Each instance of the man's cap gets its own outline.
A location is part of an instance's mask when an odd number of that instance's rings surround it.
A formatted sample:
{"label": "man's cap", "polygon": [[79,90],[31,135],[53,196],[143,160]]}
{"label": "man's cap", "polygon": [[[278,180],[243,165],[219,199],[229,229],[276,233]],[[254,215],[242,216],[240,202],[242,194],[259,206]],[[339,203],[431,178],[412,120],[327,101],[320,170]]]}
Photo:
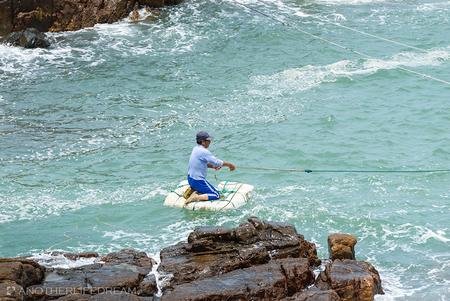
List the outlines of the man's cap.
{"label": "man's cap", "polygon": [[213,137],[209,135],[206,131],[201,131],[196,134],[196,140],[199,141],[207,140],[211,141],[213,138]]}

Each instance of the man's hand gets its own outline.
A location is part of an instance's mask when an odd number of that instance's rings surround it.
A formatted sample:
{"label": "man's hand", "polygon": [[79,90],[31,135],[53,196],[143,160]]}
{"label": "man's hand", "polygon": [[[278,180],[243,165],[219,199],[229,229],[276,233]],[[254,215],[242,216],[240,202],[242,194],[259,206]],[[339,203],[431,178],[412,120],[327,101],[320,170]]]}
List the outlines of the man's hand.
{"label": "man's hand", "polygon": [[229,162],[225,162],[224,161],[223,166],[225,166],[229,167],[230,171],[234,171],[236,168],[236,167],[233,163]]}

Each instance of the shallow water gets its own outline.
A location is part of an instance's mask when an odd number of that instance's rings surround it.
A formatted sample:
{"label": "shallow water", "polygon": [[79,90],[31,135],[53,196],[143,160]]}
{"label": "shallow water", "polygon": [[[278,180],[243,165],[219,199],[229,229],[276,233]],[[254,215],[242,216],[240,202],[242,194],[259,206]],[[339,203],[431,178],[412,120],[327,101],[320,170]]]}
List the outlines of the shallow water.
{"label": "shallow water", "polygon": [[[449,1],[387,1],[375,0],[263,1],[249,0],[241,3],[283,21],[286,25],[229,1],[188,1],[178,6],[163,9],[159,17],[134,24],[126,20],[75,32],[51,34],[55,46],[47,50],[23,50],[0,45],[0,256],[43,254],[53,250],[108,252],[130,246],[156,255],[159,249],[184,239],[196,225],[235,226],[253,214],[265,219],[294,223],[300,233],[317,244],[320,257],[327,257],[326,238],[330,232],[349,232],[358,236],[357,257],[371,262],[380,270],[386,294],[376,300],[450,300],[450,198],[448,173],[313,173],[263,172],[238,167],[272,167],[276,168],[417,170],[450,168],[449,108],[450,90],[448,85],[406,72],[402,68],[450,81]],[[240,210],[214,213],[186,211],[162,206],[164,196],[184,178],[195,132],[204,128],[216,137],[211,147],[215,155],[238,164],[237,172],[210,172],[211,181],[234,180],[252,184],[256,187],[254,198]],[[336,23],[419,48],[410,48],[339,27]],[[305,31],[349,48],[343,49],[300,32]],[[355,51],[366,54],[371,58],[358,56]]]}

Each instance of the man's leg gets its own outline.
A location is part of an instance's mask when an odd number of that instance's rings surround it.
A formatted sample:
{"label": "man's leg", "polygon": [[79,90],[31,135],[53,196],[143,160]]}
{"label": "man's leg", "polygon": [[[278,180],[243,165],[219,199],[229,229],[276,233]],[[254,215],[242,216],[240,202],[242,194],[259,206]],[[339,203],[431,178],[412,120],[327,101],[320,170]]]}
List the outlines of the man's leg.
{"label": "man's leg", "polygon": [[190,178],[188,178],[189,185],[198,193],[194,193],[186,200],[185,204],[196,201],[201,201],[216,200],[220,198],[219,192],[208,182],[205,180],[197,180]]}

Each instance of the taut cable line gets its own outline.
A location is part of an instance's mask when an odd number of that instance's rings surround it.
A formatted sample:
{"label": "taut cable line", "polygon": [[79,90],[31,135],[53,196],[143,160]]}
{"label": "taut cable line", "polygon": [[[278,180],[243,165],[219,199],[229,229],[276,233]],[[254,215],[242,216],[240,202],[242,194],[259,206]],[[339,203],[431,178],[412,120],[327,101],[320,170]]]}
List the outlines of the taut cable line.
{"label": "taut cable line", "polygon": [[[259,14],[280,23],[285,26],[293,28],[298,31],[306,35],[334,46],[348,51],[367,59],[376,59],[376,58],[357,50],[353,49],[349,47],[335,42],[311,33],[302,29],[293,26],[288,23],[273,16],[263,12],[257,9],[237,1],[238,2],[233,2],[248,9],[249,10]],[[450,86],[450,82],[446,80],[441,79],[428,74],[412,70],[401,66],[395,67],[407,73],[420,76],[420,77],[431,80]],[[402,43],[397,42],[395,43],[410,48],[416,48],[422,52],[427,50],[422,49]],[[390,41],[389,39],[378,37],[383,40]],[[257,0],[256,2],[264,3]],[[370,34],[364,33],[365,34],[370,36]],[[329,23],[334,24],[333,21]],[[323,21],[325,20],[318,18]]]}
{"label": "taut cable line", "polygon": [[239,166],[239,169],[253,170],[257,171],[276,172],[293,172],[316,173],[449,173],[450,169],[439,169],[417,170],[381,170],[383,169],[377,170],[362,170],[330,169],[301,169],[293,168],[287,169],[281,168],[261,167],[243,166]]}

